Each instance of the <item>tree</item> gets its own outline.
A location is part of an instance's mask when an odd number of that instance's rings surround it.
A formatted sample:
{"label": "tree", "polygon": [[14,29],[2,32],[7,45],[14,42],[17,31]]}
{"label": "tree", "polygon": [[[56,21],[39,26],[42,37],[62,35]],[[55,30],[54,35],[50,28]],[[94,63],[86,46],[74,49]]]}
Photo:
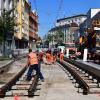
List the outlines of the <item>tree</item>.
{"label": "tree", "polygon": [[47,39],[50,43],[51,42],[53,41],[53,35],[52,34],[48,34]]}
{"label": "tree", "polygon": [[55,41],[58,43],[63,43],[64,37],[64,33],[60,30],[58,30],[54,36],[55,37]]}
{"label": "tree", "polygon": [[38,41],[40,41],[41,43],[42,40],[40,36],[38,37]]}
{"label": "tree", "polygon": [[15,21],[15,16],[14,18],[13,13],[14,9],[8,11],[4,9],[1,14],[0,19],[0,41],[3,42],[3,53],[4,57],[6,54],[5,47],[6,49],[5,45],[5,41],[6,43],[7,36],[12,35],[10,36],[14,36],[14,32],[16,31],[14,27],[17,26],[17,25]]}
{"label": "tree", "polygon": [[2,43],[3,39],[3,33],[2,30],[3,32],[2,28],[3,30],[2,25],[2,20],[0,16],[0,43]]}
{"label": "tree", "polygon": [[47,39],[49,42],[50,43],[51,42],[53,46],[55,44],[52,42],[56,42],[58,44],[63,44],[64,37],[64,33],[60,30],[58,29],[56,33],[54,34],[48,34]]}

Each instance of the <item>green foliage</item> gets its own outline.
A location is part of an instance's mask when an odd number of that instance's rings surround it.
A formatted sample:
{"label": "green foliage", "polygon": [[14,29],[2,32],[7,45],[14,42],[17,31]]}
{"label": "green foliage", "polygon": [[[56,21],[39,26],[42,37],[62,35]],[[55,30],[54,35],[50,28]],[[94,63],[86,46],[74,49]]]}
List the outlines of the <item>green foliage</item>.
{"label": "green foliage", "polygon": [[0,57],[0,61],[11,60],[11,58],[7,57]]}
{"label": "green foliage", "polygon": [[12,34],[13,35],[16,30],[15,31],[14,26],[18,26],[17,25],[15,21],[15,17],[13,15],[13,10],[8,11],[4,10],[3,11],[0,17],[0,42],[2,42],[6,40],[3,38],[6,38],[7,34]]}
{"label": "green foliage", "polygon": [[58,30],[55,35],[55,41],[58,43],[62,43],[64,38],[64,33],[60,30]]}
{"label": "green foliage", "polygon": [[53,35],[49,34],[48,33],[47,39],[50,43],[53,39]]}
{"label": "green foliage", "polygon": [[2,25],[3,27],[2,23],[3,25],[2,20],[0,16],[0,42],[4,41],[3,40],[3,28]]}
{"label": "green foliage", "polygon": [[8,11],[4,9],[1,14],[0,19],[0,43],[4,42],[3,43],[3,56],[4,56],[8,55],[6,53],[6,45],[5,45],[7,38],[8,37],[12,38],[13,37],[15,32],[16,32],[15,27],[16,26],[17,26],[16,20],[15,19],[16,17],[14,15],[14,9],[12,9]]}
{"label": "green foliage", "polygon": [[58,43],[56,44],[62,44],[63,42],[64,37],[64,33],[60,30],[59,30],[54,34],[48,34],[47,39],[49,42],[55,41],[56,42]]}

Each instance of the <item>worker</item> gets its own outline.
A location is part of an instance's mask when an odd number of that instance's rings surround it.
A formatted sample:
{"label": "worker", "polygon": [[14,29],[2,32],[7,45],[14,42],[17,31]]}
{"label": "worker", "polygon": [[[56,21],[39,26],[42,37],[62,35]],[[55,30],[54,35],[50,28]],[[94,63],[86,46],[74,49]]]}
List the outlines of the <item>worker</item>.
{"label": "worker", "polygon": [[55,63],[57,59],[57,50],[54,50],[53,55],[53,63]]}
{"label": "worker", "polygon": [[47,50],[46,55],[46,64],[49,64],[49,58],[50,60],[49,56],[50,58],[49,50]]}
{"label": "worker", "polygon": [[38,65],[38,58],[36,53],[35,50],[32,52],[32,49],[29,49],[28,59],[27,66],[29,66],[29,67],[26,80],[29,81],[31,80],[32,76],[33,69],[34,70],[36,70],[36,75],[38,75],[42,82],[43,80],[44,82],[44,78],[42,74]]}
{"label": "worker", "polygon": [[60,61],[63,61],[64,55],[61,49],[60,54]]}
{"label": "worker", "polygon": [[42,63],[43,62],[43,58],[44,54],[41,50],[41,52],[39,52],[39,59]]}
{"label": "worker", "polygon": [[51,52],[51,50],[49,50],[49,56],[48,54],[49,62],[50,66],[51,65],[53,61],[53,56]]}

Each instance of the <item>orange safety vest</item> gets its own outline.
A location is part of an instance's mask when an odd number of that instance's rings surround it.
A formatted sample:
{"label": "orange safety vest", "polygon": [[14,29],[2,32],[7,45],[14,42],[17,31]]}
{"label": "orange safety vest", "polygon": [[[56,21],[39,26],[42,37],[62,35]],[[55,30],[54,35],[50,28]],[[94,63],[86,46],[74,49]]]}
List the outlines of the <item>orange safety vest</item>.
{"label": "orange safety vest", "polygon": [[46,53],[46,59],[49,63],[49,53]]}
{"label": "orange safety vest", "polygon": [[28,58],[30,66],[31,65],[38,64],[38,59],[36,53],[31,52],[31,53],[28,54],[28,57],[30,58]]}
{"label": "orange safety vest", "polygon": [[64,56],[63,53],[60,53],[60,61],[62,61]]}
{"label": "orange safety vest", "polygon": [[40,52],[39,55],[39,59],[43,59],[43,52]]}

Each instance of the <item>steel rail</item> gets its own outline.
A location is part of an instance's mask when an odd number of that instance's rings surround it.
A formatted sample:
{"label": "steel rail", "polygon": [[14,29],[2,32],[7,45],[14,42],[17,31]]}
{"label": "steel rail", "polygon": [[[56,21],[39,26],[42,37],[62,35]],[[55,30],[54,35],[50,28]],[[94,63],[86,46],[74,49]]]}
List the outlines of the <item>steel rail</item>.
{"label": "steel rail", "polygon": [[32,85],[30,85],[30,88],[28,90],[28,97],[33,97],[34,96],[34,92],[35,92],[38,81],[38,77],[39,78],[36,74],[34,77],[33,83],[32,81]]}
{"label": "steel rail", "polygon": [[0,69],[0,74],[8,70],[10,65],[15,61],[13,60],[7,64],[2,66]]}
{"label": "steel rail", "polygon": [[0,74],[8,70],[10,65],[16,61],[21,60],[19,59],[23,58],[27,56],[21,56],[23,57],[19,57],[12,59],[12,61],[5,65],[1,65],[3,66],[0,68]]}
{"label": "steel rail", "polygon": [[28,68],[25,67],[16,75],[8,82],[2,87],[0,89],[0,98],[6,97],[5,96],[7,91],[11,89],[11,88],[22,75],[26,70]]}
{"label": "steel rail", "polygon": [[82,88],[83,90],[83,94],[86,95],[89,93],[89,87],[85,81],[79,76],[80,75],[76,73],[70,66],[66,65],[67,64],[63,61],[60,62],[59,59],[58,61],[63,67],[69,71],[79,85],[78,89],[79,88]]}
{"label": "steel rail", "polygon": [[98,85],[99,87],[100,79],[100,70],[96,69],[97,68],[92,67],[89,65],[84,64],[80,62],[74,61],[76,60],[72,60],[65,58],[64,59],[64,60],[78,67],[79,68],[80,68],[90,75],[95,79],[97,80]]}

